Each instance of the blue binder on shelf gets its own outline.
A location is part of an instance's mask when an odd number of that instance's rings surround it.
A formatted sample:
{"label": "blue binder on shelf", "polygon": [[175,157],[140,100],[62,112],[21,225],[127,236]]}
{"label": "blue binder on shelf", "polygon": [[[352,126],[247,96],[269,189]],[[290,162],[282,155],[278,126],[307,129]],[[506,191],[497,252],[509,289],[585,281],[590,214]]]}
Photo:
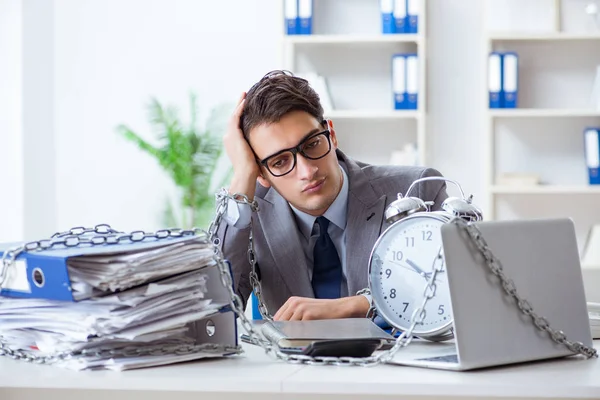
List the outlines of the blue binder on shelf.
{"label": "blue binder on shelf", "polygon": [[517,108],[518,96],[518,55],[513,52],[507,52],[503,54],[502,80],[503,104],[503,108]]}
{"label": "blue binder on shelf", "polygon": [[394,0],[393,9],[394,33],[400,34],[403,33],[407,33],[408,29],[407,12],[407,0]]}
{"label": "blue binder on shelf", "polygon": [[394,102],[394,109],[399,110],[408,108],[406,86],[406,56],[403,54],[395,54],[392,58],[392,87]]}
{"label": "blue binder on shelf", "polygon": [[382,24],[382,34],[391,34],[395,33],[394,10],[394,0],[380,0],[380,8]]}
{"label": "blue binder on shelf", "polygon": [[298,18],[298,0],[284,0],[284,14],[286,30],[286,35],[295,35],[299,33]]}
{"label": "blue binder on shelf", "polygon": [[298,33],[302,35],[308,35],[312,34],[313,7],[313,0],[298,0]]}
{"label": "blue binder on shelf", "polygon": [[406,81],[407,103],[407,109],[417,110],[418,106],[419,79],[418,72],[418,58],[417,54],[406,54]]}
{"label": "blue binder on shelf", "polygon": [[503,108],[504,95],[503,92],[503,54],[498,52],[493,52],[489,55],[488,64],[488,80],[489,102],[489,108],[492,109]]}
{"label": "blue binder on shelf", "polygon": [[588,180],[590,185],[600,185],[600,127],[596,128],[587,128],[584,133],[584,146],[586,163],[588,174]]}
{"label": "blue binder on shelf", "polygon": [[419,18],[420,10],[420,0],[407,0],[407,17],[408,23],[407,32],[415,34],[418,33]]}

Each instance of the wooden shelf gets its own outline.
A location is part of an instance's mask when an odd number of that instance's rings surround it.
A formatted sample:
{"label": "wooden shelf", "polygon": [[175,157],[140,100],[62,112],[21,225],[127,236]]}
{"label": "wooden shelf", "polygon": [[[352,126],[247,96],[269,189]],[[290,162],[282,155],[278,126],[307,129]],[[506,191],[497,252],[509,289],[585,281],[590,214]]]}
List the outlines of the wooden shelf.
{"label": "wooden shelf", "polygon": [[405,43],[414,43],[418,44],[421,40],[421,35],[417,34],[397,34],[363,35],[352,35],[292,35],[284,37],[284,41],[291,44],[374,44]]}
{"label": "wooden shelf", "polygon": [[494,118],[536,118],[541,117],[545,118],[550,117],[600,117],[600,110],[586,109],[520,109],[489,109],[490,116]]}
{"label": "wooden shelf", "polygon": [[385,120],[394,119],[416,119],[423,115],[419,110],[333,110],[325,113],[325,117],[335,119],[387,119]]}
{"label": "wooden shelf", "polygon": [[519,186],[500,186],[496,185],[491,187],[491,193],[496,194],[508,194],[517,195],[521,194],[525,195],[532,194],[600,194],[600,185],[583,185],[579,186],[559,185]]}

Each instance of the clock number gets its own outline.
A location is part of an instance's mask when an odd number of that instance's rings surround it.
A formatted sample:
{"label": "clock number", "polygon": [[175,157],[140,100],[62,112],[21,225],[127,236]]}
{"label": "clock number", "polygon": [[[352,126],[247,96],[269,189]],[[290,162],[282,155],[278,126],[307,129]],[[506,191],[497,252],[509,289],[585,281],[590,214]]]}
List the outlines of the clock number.
{"label": "clock number", "polygon": [[402,251],[393,251],[393,257],[394,261],[401,261],[403,259],[403,255]]}
{"label": "clock number", "polygon": [[422,231],[422,237],[424,241],[431,241],[432,239],[432,231]]}
{"label": "clock number", "polygon": [[414,247],[415,243],[415,241],[414,237],[406,237],[406,246],[409,247]]}
{"label": "clock number", "polygon": [[410,303],[405,302],[401,304],[405,305],[404,306],[404,308],[403,312],[407,312],[406,311]]}
{"label": "clock number", "polygon": [[392,298],[396,298],[396,289],[392,288],[390,291],[390,293],[389,297]]}
{"label": "clock number", "polygon": [[444,307],[443,305],[439,305],[438,310],[438,315],[443,315],[444,313]]}
{"label": "clock number", "polygon": [[388,279],[390,277],[392,272],[391,269],[386,269],[385,273],[386,273]]}

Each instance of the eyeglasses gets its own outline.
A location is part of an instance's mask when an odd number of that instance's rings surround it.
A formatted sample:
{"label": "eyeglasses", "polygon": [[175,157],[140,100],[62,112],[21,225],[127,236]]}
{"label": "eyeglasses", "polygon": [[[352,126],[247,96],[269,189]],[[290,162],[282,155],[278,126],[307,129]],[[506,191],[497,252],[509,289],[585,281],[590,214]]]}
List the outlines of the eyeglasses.
{"label": "eyeglasses", "polygon": [[274,177],[279,177],[288,174],[295,168],[297,161],[297,153],[299,153],[304,157],[311,160],[317,160],[324,157],[330,152],[331,148],[330,133],[328,129],[310,136],[305,139],[294,148],[285,149],[260,161],[260,164],[264,166]]}

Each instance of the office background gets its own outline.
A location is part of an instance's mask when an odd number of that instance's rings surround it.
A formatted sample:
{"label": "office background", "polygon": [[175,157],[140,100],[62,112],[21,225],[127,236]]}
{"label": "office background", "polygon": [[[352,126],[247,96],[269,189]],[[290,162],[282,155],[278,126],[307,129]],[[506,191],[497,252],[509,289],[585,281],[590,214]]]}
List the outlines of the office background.
{"label": "office background", "polygon": [[[122,230],[158,229],[165,196],[175,192],[172,183],[156,162],[115,133],[116,126],[125,123],[152,139],[145,106],[153,95],[163,102],[180,106],[185,121],[189,90],[197,92],[199,109],[204,113],[219,105],[236,102],[238,95],[270,70],[289,67],[289,42],[284,33],[283,2],[274,0],[0,0],[0,202],[0,241],[45,238],[53,232],[75,226],[109,223]],[[494,8],[500,0],[426,0],[423,9],[426,34],[414,44],[400,43],[400,50],[423,49],[423,115],[410,120],[384,114],[335,118],[342,144],[350,155],[366,161],[387,161],[394,138],[380,131],[397,125],[400,134],[423,129],[425,163],[440,170],[447,177],[459,181],[487,214],[499,219],[550,216],[571,216],[576,221],[580,246],[592,224],[600,222],[599,189],[588,186],[583,147],[583,128],[600,124],[600,112],[588,106],[595,66],[600,64],[600,32],[584,12],[588,0],[506,0],[504,12]],[[487,110],[487,54],[494,49],[517,51],[520,56],[521,105],[527,110],[518,115]],[[344,65],[394,50],[389,43],[346,43],[307,50],[315,65],[340,67],[339,77],[346,77],[343,93],[352,94],[351,77],[344,75]],[[343,25],[356,19],[335,17],[346,8],[378,16],[379,0],[314,0],[326,4],[330,13],[321,30],[364,33],[364,25]],[[535,172],[550,186],[529,190],[501,186],[490,180],[492,158],[498,171]],[[573,37],[567,40],[554,34],[515,41],[502,35],[494,39],[489,32],[507,30],[507,21],[521,31],[552,30],[557,23]],[[358,134],[370,143],[365,149],[357,144]],[[313,60],[330,55],[339,56],[329,62]],[[489,141],[492,135],[502,135],[492,148]],[[560,4],[562,17],[557,17],[555,5]],[[353,138],[344,137],[344,131],[352,131]],[[380,27],[378,20],[365,25]],[[365,95],[357,89],[357,98]]]}

